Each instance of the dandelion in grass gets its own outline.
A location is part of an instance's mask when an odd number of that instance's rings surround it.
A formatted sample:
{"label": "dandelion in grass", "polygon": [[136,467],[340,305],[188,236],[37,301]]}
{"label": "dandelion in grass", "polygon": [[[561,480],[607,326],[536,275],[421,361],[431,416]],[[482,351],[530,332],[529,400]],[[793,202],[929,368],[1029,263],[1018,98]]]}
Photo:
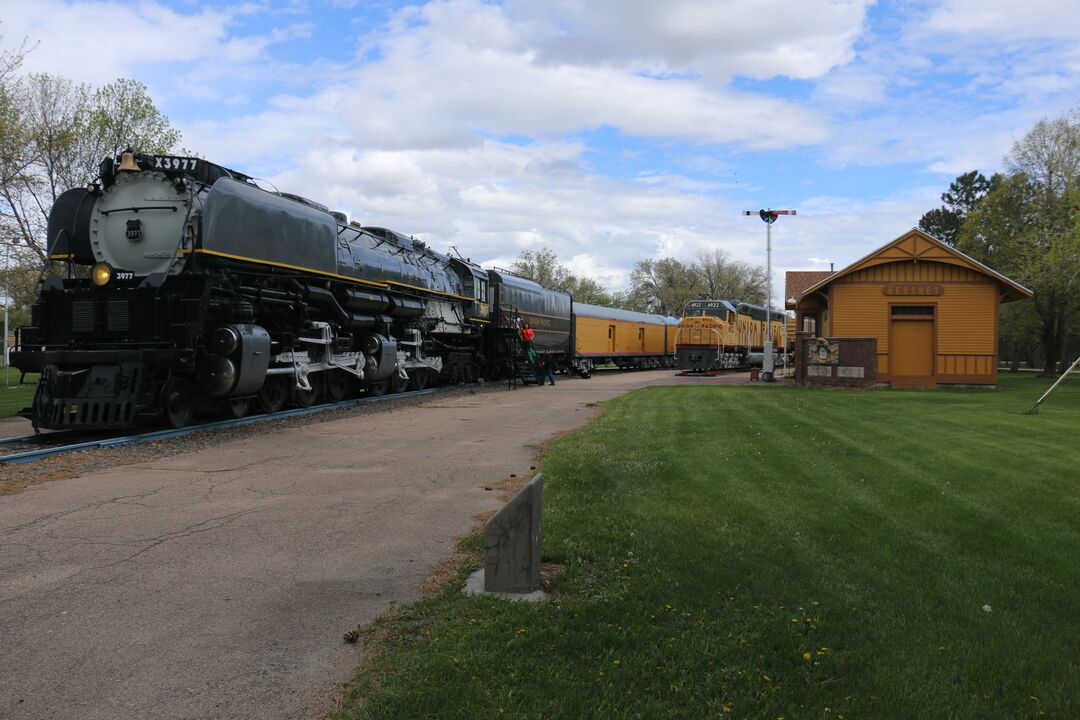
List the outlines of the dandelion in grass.
{"label": "dandelion in grass", "polygon": [[772,681],[771,677],[767,674],[762,674],[761,678],[764,682],[769,683]]}
{"label": "dandelion in grass", "polygon": [[803,653],[803,658],[805,661],[809,661],[813,658],[812,654],[808,651],[807,651]]}

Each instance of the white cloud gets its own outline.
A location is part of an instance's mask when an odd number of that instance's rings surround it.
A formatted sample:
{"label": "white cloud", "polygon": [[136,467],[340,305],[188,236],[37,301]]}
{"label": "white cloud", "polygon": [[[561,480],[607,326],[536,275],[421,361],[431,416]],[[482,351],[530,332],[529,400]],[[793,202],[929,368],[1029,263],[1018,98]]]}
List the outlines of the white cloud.
{"label": "white cloud", "polygon": [[946,0],[928,18],[927,27],[932,30],[966,35],[979,34],[991,37],[997,41],[1023,39],[1040,39],[1053,38],[1080,39],[1080,4],[1066,0],[1027,0],[1023,3],[1012,0]]}
{"label": "white cloud", "polygon": [[864,67],[852,67],[848,66],[831,73],[817,84],[816,90],[821,96],[820,101],[835,106],[839,104],[845,109],[865,110],[868,106],[880,104],[887,98],[889,79],[885,73],[870,70]]}
{"label": "white cloud", "polygon": [[61,0],[38,0],[5,4],[3,31],[7,40],[26,37],[35,48],[27,55],[22,70],[29,72],[59,73],[73,80],[102,84],[131,75],[131,69],[141,67],[148,63],[185,63],[204,57],[218,49],[226,36],[230,14],[212,9],[204,9],[192,14],[182,14],[153,2],[132,6],[109,1],[72,3]]}
{"label": "white cloud", "polygon": [[805,79],[817,77],[852,58],[852,44],[860,31],[868,2],[864,0],[804,0],[795,4],[784,0],[738,0],[702,3],[691,0],[672,0],[661,3],[650,0],[561,0],[545,3],[511,0],[507,4],[509,16],[527,25],[546,61],[638,67],[657,73],[693,73],[720,82],[735,74],[759,78],[782,76]]}
{"label": "white cloud", "polygon": [[189,13],[179,12],[158,2],[149,1],[130,4],[108,0],[73,1],[65,0],[36,0],[32,2],[5,3],[2,29],[7,43],[26,38],[33,49],[25,58],[22,71],[60,74],[73,80],[100,86],[122,77],[145,77],[150,67],[166,68],[174,73],[187,64],[206,60],[225,65],[262,59],[271,45],[310,35],[312,28],[308,23],[295,23],[263,34],[231,35],[236,19],[261,11],[259,6],[249,4],[223,5],[199,8]]}
{"label": "white cloud", "polygon": [[537,50],[536,41],[500,7],[468,0],[440,2],[401,11],[387,30],[371,37],[363,52],[378,51],[380,59],[357,70],[342,108],[356,134],[364,143],[382,148],[453,147],[474,142],[476,129],[502,135],[519,134],[531,137],[551,137],[609,125],[636,137],[674,138],[703,143],[741,142],[754,147],[780,147],[819,142],[828,134],[822,116],[780,99],[710,86],[688,79],[660,79],[643,75],[632,68],[554,58]]}
{"label": "white cloud", "polygon": [[[820,268],[825,258],[841,267],[913,226],[924,211],[937,205],[941,187],[922,188],[926,176],[905,177],[913,166],[951,176],[971,169],[994,170],[1013,142],[1037,120],[1075,102],[1080,72],[1076,9],[1037,1],[1025,6],[951,0],[930,9],[920,3],[880,9],[887,25],[866,29],[868,1],[552,0],[438,0],[388,11],[388,22],[373,28],[366,13],[334,30],[334,48],[356,46],[355,57],[322,56],[286,62],[280,44],[315,34],[319,3],[253,3],[217,7],[140,2],[38,0],[6,6],[1,28],[9,44],[25,35],[42,41],[25,66],[100,84],[125,75],[143,79],[183,131],[185,147],[376,224],[421,236],[442,250],[452,243],[472,259],[507,266],[522,250],[548,246],[573,268],[617,288],[625,285],[634,261],[668,254],[689,261],[702,249],[722,248],[737,259],[764,263],[763,223],[740,214],[750,196],[792,196],[792,187],[816,187],[815,196],[794,199],[800,214],[774,226],[774,287],[779,300],[785,269]],[[802,173],[811,152],[836,173],[851,165],[905,165],[895,178],[865,191],[875,199],[828,196],[828,178]],[[625,176],[605,176],[604,158],[617,158]]]}

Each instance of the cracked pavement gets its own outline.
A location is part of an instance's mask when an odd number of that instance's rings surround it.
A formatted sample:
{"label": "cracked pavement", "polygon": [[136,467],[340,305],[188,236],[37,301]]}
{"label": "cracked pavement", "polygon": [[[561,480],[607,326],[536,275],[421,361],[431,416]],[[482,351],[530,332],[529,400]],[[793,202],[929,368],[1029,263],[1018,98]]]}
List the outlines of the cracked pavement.
{"label": "cracked pavement", "polygon": [[718,381],[675,378],[672,371],[600,374],[588,381],[567,379],[552,387],[497,391],[432,400],[421,405],[273,431],[150,462],[112,467],[75,478],[40,484],[0,501],[0,718],[318,718],[331,711],[361,658],[357,647],[342,643],[343,632],[372,620],[392,602],[414,601],[430,568],[453,553],[455,539],[470,530],[475,515],[498,508],[498,498],[483,487],[515,473],[525,477],[539,444],[590,419],[594,403],[649,384]]}

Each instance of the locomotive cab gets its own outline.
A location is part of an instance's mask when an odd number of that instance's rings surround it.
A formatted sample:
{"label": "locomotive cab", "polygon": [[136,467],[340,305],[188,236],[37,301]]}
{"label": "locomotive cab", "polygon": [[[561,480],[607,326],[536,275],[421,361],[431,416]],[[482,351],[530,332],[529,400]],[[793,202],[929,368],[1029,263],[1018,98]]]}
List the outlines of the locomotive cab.
{"label": "locomotive cab", "polygon": [[461,279],[462,289],[462,294],[472,301],[469,305],[467,311],[468,319],[485,324],[489,322],[489,305],[488,288],[489,278],[488,273],[479,266],[466,259],[458,258],[451,258],[450,263],[452,268]]}

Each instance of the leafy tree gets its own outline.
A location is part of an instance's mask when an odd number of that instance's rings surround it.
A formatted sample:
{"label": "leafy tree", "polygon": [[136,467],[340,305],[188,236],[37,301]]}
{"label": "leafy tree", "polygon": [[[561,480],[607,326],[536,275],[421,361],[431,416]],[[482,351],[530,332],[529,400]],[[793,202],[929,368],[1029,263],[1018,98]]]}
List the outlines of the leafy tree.
{"label": "leafy tree", "polygon": [[765,304],[766,288],[766,272],[764,267],[741,261],[731,261],[723,250],[713,250],[700,252],[695,262],[701,284],[709,298],[718,299],[734,299],[761,305]]}
{"label": "leafy tree", "polygon": [[580,302],[603,306],[613,306],[614,300],[613,295],[597,281],[591,278],[584,277],[580,278],[576,278],[576,283],[570,292],[575,302]]}
{"label": "leafy tree", "polygon": [[545,287],[570,293],[575,302],[580,302],[608,306],[612,305],[612,295],[598,282],[592,278],[578,277],[558,261],[556,254],[546,247],[536,251],[523,251],[510,267],[511,271],[519,276],[528,278]]}
{"label": "leafy tree", "polygon": [[693,263],[685,263],[674,258],[648,259],[638,262],[631,274],[631,287],[624,291],[610,292],[592,278],[578,277],[561,264],[553,251],[544,249],[523,252],[511,266],[512,272],[535,281],[546,287],[571,293],[575,301],[645,312],[678,315],[688,300],[703,297],[746,300],[755,303],[763,303],[765,296],[765,271],[762,267],[739,261],[730,260],[723,251],[702,252]]}
{"label": "leafy tree", "polygon": [[157,109],[143,84],[133,80],[118,80],[96,90],[61,77],[45,74],[15,77],[22,57],[20,53],[0,53],[0,239],[3,262],[1,289],[13,299],[17,317],[32,302],[47,250],[46,228],[49,211],[60,193],[96,178],[101,159],[129,146],[148,153],[167,153],[180,143],[180,134]]}
{"label": "leafy tree", "polygon": [[561,264],[553,251],[546,247],[536,251],[523,251],[512,264],[510,269],[514,274],[530,279],[547,288],[565,292],[569,292],[575,283],[576,279],[567,267]]}
{"label": "leafy tree", "polygon": [[58,76],[36,74],[10,83],[6,116],[13,118],[14,130],[0,139],[0,219],[3,235],[15,239],[42,262],[46,254],[45,230],[48,214],[57,196],[69,188],[84,184],[96,177],[98,164],[103,157],[129,146],[151,153],[169,152],[180,141],[180,135],[156,109],[143,84],[132,80],[119,80],[96,90]]}
{"label": "leafy tree", "polygon": [[971,171],[956,178],[950,185],[949,190],[942,194],[941,198],[945,205],[925,213],[919,221],[919,228],[951,246],[955,246],[958,240],[961,227],[965,218],[977,205],[980,200],[999,186],[1004,178],[1001,174],[995,173],[988,179],[978,171]]}
{"label": "leafy tree", "polygon": [[[1010,176],[979,202],[962,225],[958,245],[959,249],[1023,283],[1035,292],[1034,309],[1039,321],[1038,337],[1046,374],[1054,374],[1057,362],[1063,361],[1071,326],[1080,308],[1080,111],[1073,111],[1069,116],[1037,123],[1025,137],[1016,143],[1006,159]],[[1017,337],[1006,337],[1007,342],[1020,342],[1019,330]],[[1021,326],[1030,335],[1030,326]]]}
{"label": "leafy tree", "polygon": [[11,174],[20,172],[23,168],[16,161],[28,141],[24,125],[21,121],[20,113],[15,95],[15,74],[23,62],[26,52],[25,43],[17,50],[0,50],[0,183],[6,182]]}
{"label": "leafy tree", "polygon": [[145,153],[158,154],[168,153],[178,147],[181,141],[181,133],[170,125],[168,118],[159,112],[143,83],[130,79],[118,79],[94,92],[88,110],[82,150],[84,166],[95,170],[102,158],[130,147]]}
{"label": "leafy tree", "polygon": [[700,296],[706,291],[699,269],[693,264],[684,263],[674,258],[662,258],[658,260],[646,259],[638,262],[631,273],[631,286],[628,298],[630,309],[667,315],[679,315],[687,302]]}

